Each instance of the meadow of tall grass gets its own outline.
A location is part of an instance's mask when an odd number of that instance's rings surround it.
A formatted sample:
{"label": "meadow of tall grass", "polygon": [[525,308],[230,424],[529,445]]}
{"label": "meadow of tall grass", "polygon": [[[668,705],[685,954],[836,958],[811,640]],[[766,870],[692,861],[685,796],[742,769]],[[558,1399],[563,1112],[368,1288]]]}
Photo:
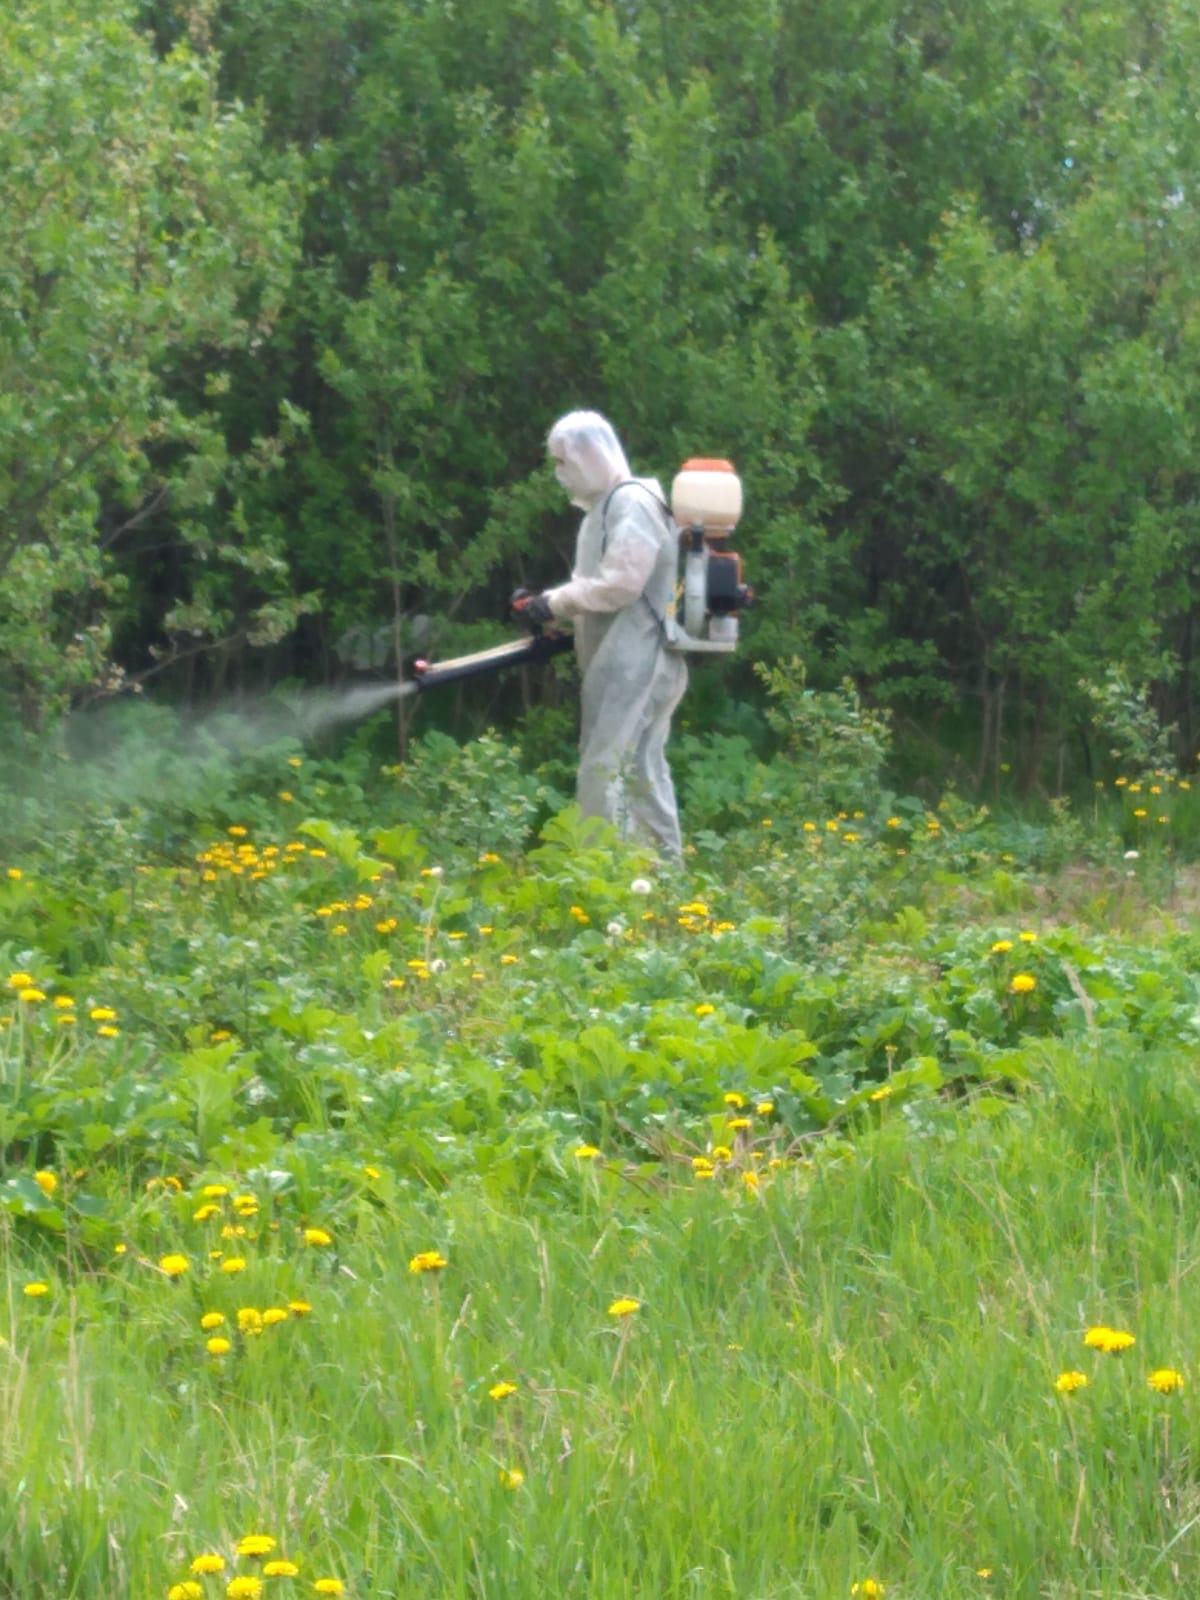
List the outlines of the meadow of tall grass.
{"label": "meadow of tall grass", "polygon": [[727,763],[696,771],[686,863],[670,872],[576,815],[496,738],[460,748],[432,740],[403,770],[355,772],[281,743],[239,764],[160,766],[158,784],[13,807],[0,880],[0,1595],[237,1600],[279,1594],[658,1597],[1186,1595],[1200,1582],[1196,1429],[1200,982],[1180,837],[1190,825],[1190,790],[1159,784],[1164,824],[1133,816],[1155,775],[1132,775],[1083,814],[999,820],[951,796],[932,806],[864,786],[839,808],[778,766],[722,790]]}

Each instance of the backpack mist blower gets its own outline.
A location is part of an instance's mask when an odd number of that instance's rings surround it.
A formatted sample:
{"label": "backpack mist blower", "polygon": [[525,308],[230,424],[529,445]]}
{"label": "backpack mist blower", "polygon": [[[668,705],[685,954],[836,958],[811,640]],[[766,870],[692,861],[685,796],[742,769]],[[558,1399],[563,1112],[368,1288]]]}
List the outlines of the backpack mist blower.
{"label": "backpack mist blower", "polygon": [[[685,462],[673,481],[670,506],[661,507],[678,533],[681,573],[676,582],[676,599],[665,617],[658,618],[667,650],[688,654],[729,654],[737,648],[740,612],[753,603],[753,590],[743,583],[740,555],[718,547],[736,528],[742,512],[742,481],[727,460],[697,458]],[[533,627],[532,637],[435,664],[420,660],[414,663],[414,678],[403,686],[403,693],[419,692],[468,677],[546,660],[574,648],[571,634]],[[618,483],[610,494],[627,485]]]}

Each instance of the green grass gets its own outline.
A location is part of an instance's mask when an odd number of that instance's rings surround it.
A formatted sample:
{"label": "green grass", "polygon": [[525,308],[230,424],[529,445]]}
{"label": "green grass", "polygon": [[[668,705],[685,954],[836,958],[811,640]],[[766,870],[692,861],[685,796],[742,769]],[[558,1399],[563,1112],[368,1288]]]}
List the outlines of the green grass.
{"label": "green grass", "polygon": [[[40,1301],[19,1292],[31,1264],[9,1232],[0,1389],[0,1582],[10,1594],[163,1594],[201,1550],[226,1553],[245,1532],[271,1532],[306,1577],[269,1582],[285,1589],[337,1574],[355,1595],[834,1596],[872,1576],[897,1596],[1190,1593],[1200,1578],[1193,1366],[1200,1315],[1197,1093],[1182,1061],[1078,1054],[1054,1046],[1034,1089],[988,1116],[964,1104],[928,1103],[916,1117],[884,1107],[877,1127],[746,1189],[735,1173],[701,1184],[683,1174],[644,1185],[581,1161],[575,1197],[557,1206],[486,1203],[469,1191],[366,1212],[331,1252],[259,1223],[236,1280],[209,1266],[189,1200],[163,1193],[143,1204],[126,1252],[105,1261],[66,1253]],[[210,1361],[198,1323],[204,1310],[280,1304],[300,1294],[313,1308]],[[1085,1350],[1083,1332],[1098,1322],[1132,1331],[1138,1344],[1120,1357]],[[189,1253],[191,1270],[172,1283],[153,1264],[167,1245]],[[1181,1394],[1154,1395],[1146,1374],[1165,1365],[1189,1379]],[[1087,1389],[1060,1397],[1055,1376],[1074,1367],[1090,1375]],[[409,1256],[437,1247],[446,1269],[413,1274]],[[622,1294],[642,1302],[627,1320],[607,1314]],[[518,1384],[500,1401],[487,1394],[499,1380]]]}
{"label": "green grass", "polygon": [[[997,821],[954,799],[933,810],[892,798],[860,816],[829,815],[777,780],[768,829],[757,798],[669,875],[569,813],[550,817],[505,748],[492,739],[455,755],[444,742],[373,790],[287,751],[260,752],[253,788],[213,764],[204,818],[185,814],[182,784],[153,807],[104,796],[81,818],[54,813],[0,877],[0,1598],[163,1596],[191,1581],[211,1600],[266,1570],[234,1549],[244,1534],[269,1534],[300,1575],[263,1578],[266,1595],[311,1594],[325,1577],[354,1597],[820,1600],[857,1595],[1151,1598],[1195,1593],[1200,1577],[1200,1463],[1195,1460],[1200,1238],[1197,942],[1177,891],[1186,869],[1165,845],[1126,862],[1123,822]],[[1084,1346],[1096,1324],[1129,1331],[1137,1342],[1121,1356]],[[250,1335],[237,1312],[310,1305]],[[1182,1390],[1158,1395],[1146,1380],[1159,1367],[1183,1373]],[[192,1578],[193,1559],[219,1553],[225,1570]],[[414,1273],[411,1258],[433,1249],[446,1267]],[[1055,1379],[1077,1369],[1089,1382],[1064,1396]],[[189,1264],[173,1279],[158,1264],[175,1252]]]}

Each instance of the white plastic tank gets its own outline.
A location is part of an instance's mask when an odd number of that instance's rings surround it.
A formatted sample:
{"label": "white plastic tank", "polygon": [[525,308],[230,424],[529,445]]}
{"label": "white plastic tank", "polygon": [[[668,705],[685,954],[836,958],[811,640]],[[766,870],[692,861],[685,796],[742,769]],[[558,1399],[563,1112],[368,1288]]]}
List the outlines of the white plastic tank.
{"label": "white plastic tank", "polygon": [[684,463],[674,479],[671,494],[671,508],[676,521],[682,529],[701,526],[708,536],[720,538],[730,534],[737,525],[742,513],[742,483],[730,462],[721,459],[693,458]]}

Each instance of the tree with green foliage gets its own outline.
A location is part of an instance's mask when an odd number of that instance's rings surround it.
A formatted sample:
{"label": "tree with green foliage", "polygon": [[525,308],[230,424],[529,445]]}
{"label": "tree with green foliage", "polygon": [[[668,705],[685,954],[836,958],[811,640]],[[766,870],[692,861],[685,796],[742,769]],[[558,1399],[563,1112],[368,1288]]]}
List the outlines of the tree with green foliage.
{"label": "tree with green foliage", "polygon": [[161,60],[135,28],[133,6],[57,0],[19,0],[0,17],[0,655],[8,691],[32,723],[80,688],[111,681],[110,641],[131,586],[130,563],[137,561],[137,602],[156,592],[155,637],[181,643],[239,630],[265,639],[290,626],[296,613],[281,544],[247,526],[240,504],[244,485],[273,471],[299,419],[285,412],[274,436],[239,439],[227,435],[213,402],[228,388],[225,360],[234,351],[260,357],[267,346],[294,268],[295,175],[291,161],[265,154],[255,122],[219,103],[211,64],[182,42]]}

